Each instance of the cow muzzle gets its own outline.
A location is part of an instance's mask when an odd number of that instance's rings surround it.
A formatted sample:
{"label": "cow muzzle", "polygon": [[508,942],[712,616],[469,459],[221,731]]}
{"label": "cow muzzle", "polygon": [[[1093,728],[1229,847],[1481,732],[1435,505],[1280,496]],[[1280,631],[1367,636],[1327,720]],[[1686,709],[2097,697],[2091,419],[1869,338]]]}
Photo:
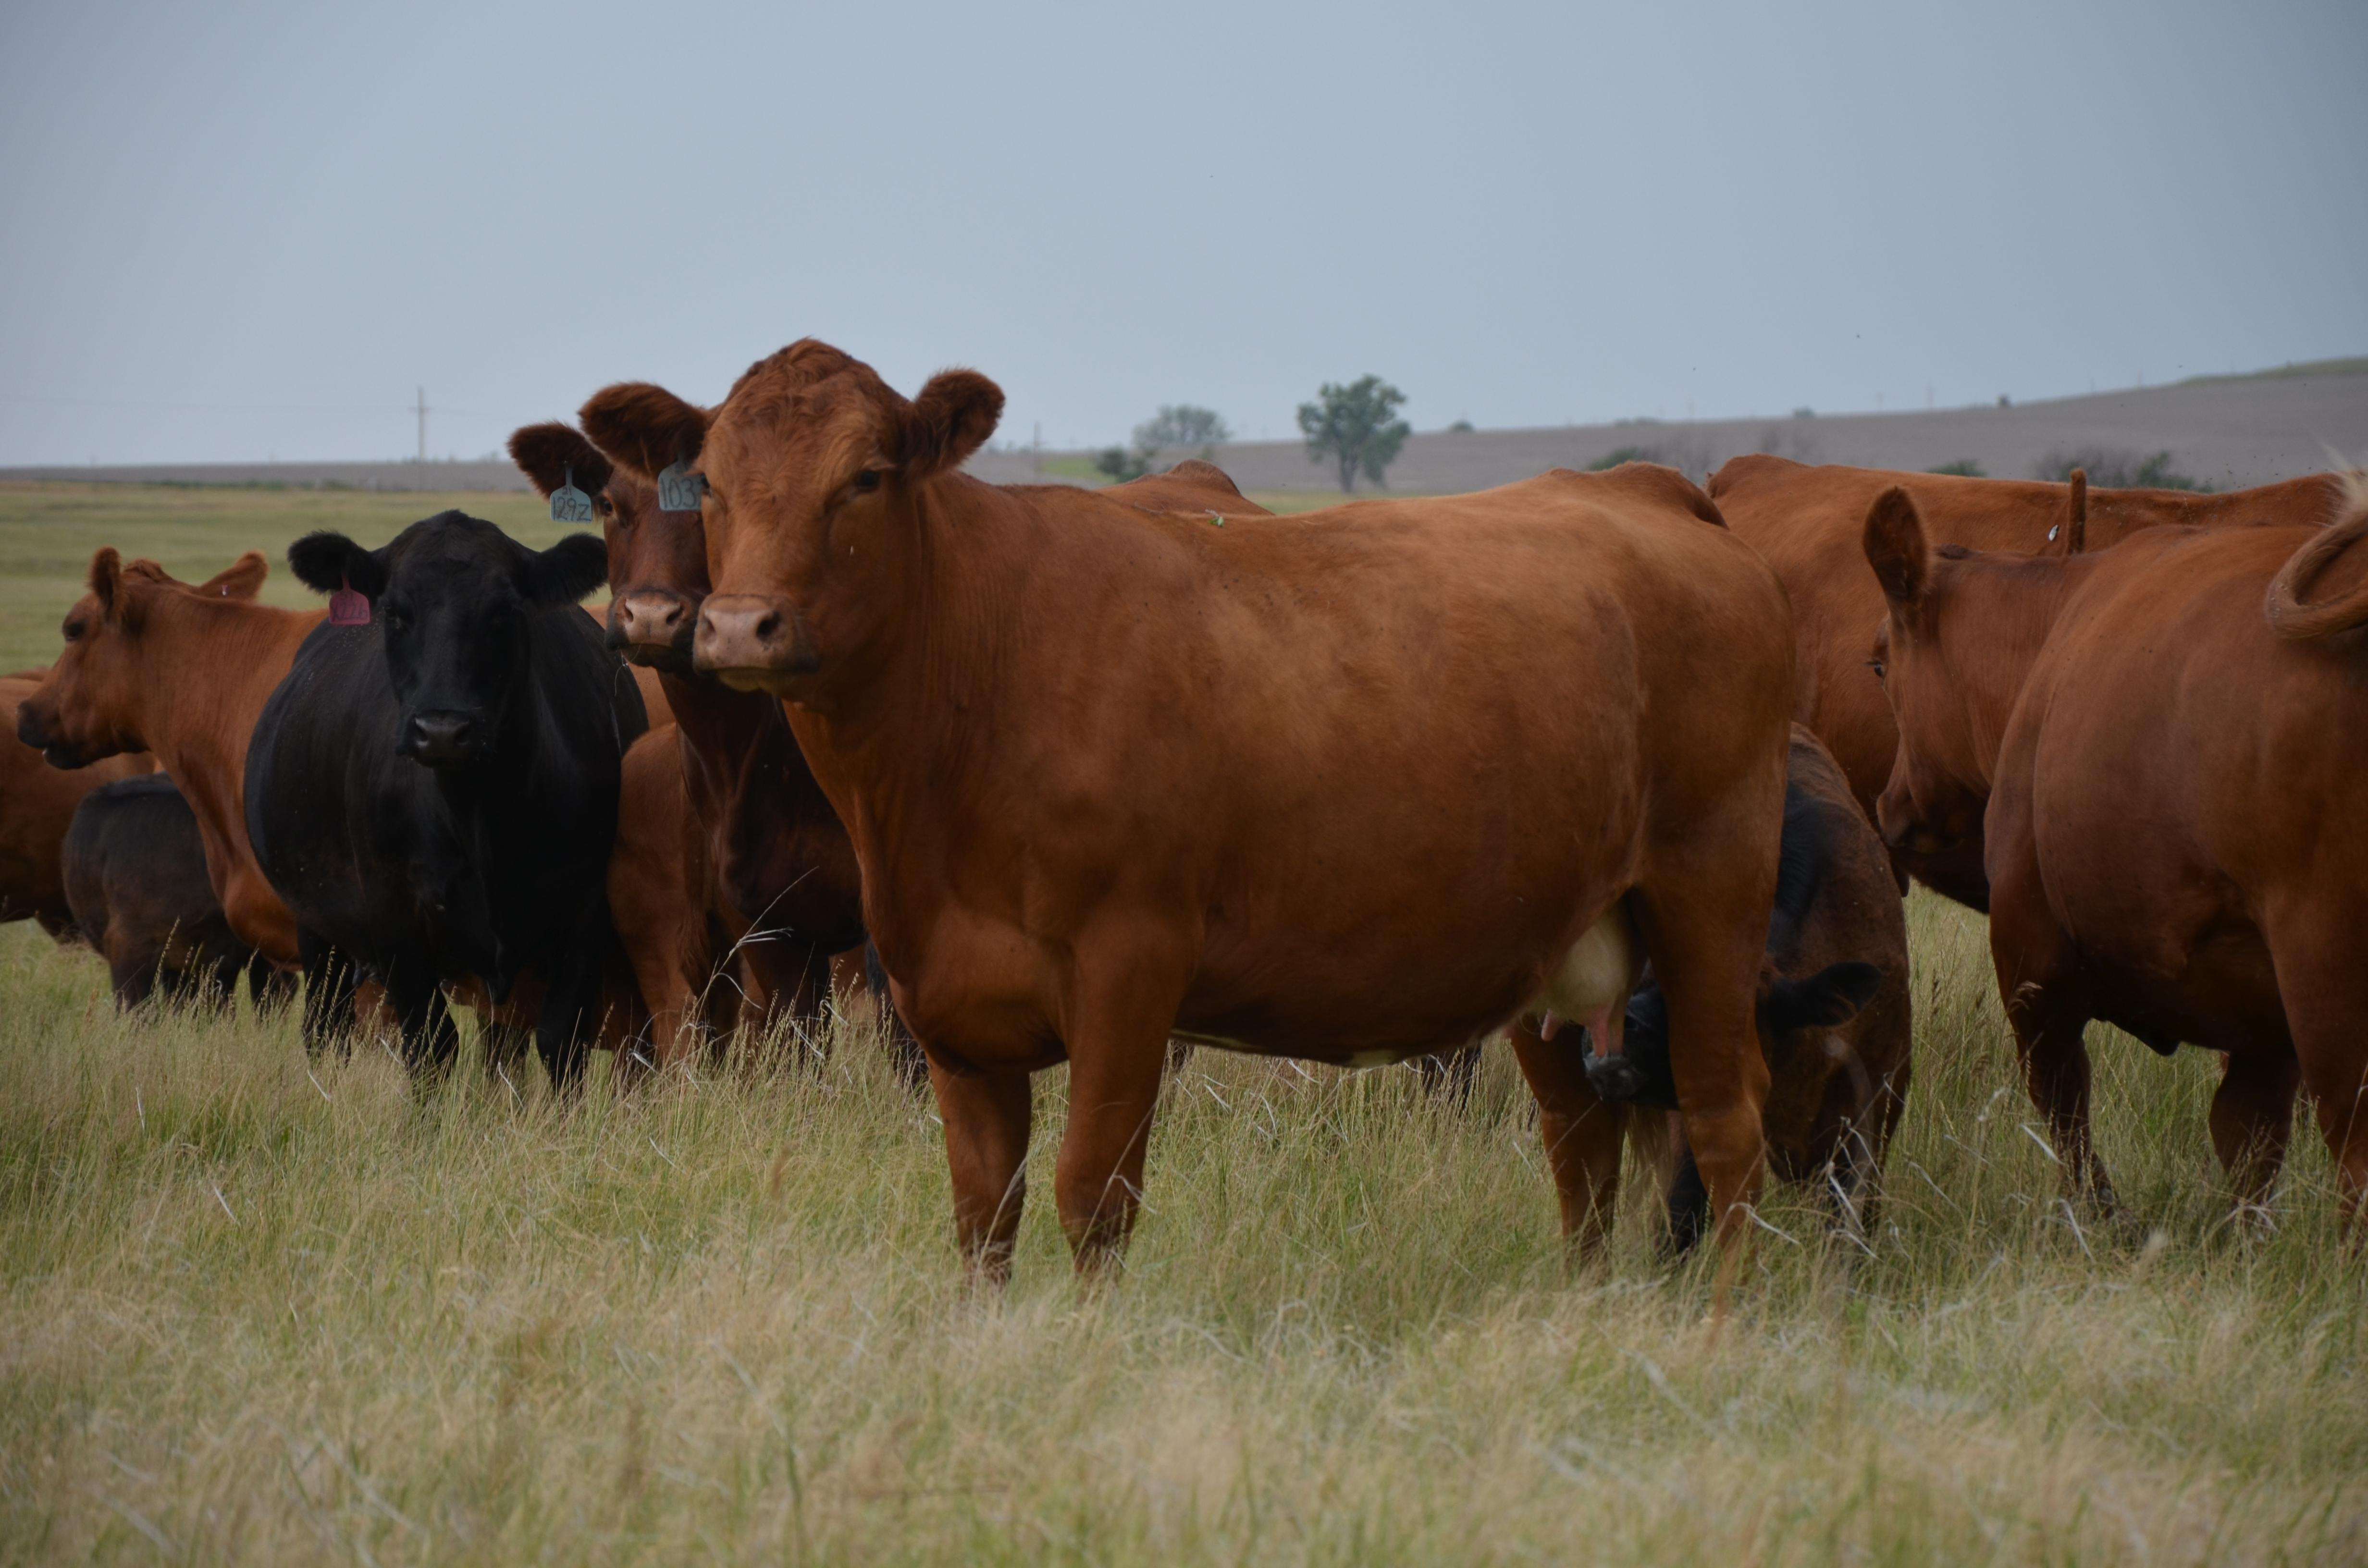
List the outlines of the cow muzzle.
{"label": "cow muzzle", "polygon": [[633,664],[681,673],[691,670],[696,616],[694,604],[685,596],[670,590],[643,588],[622,594],[609,606],[607,643]]}
{"label": "cow muzzle", "polygon": [[17,732],[20,743],[40,751],[48,766],[63,770],[78,769],[87,763],[75,747],[57,734],[34,700],[29,699],[19,705]]}
{"label": "cow muzzle", "polygon": [[804,633],[797,613],[783,600],[755,595],[712,595],[700,608],[693,643],[694,668],[738,689],[777,688],[820,668],[820,660]]}
{"label": "cow muzzle", "polygon": [[469,715],[446,711],[414,713],[404,724],[401,749],[411,760],[432,768],[472,763],[481,757],[485,748],[484,726]]}

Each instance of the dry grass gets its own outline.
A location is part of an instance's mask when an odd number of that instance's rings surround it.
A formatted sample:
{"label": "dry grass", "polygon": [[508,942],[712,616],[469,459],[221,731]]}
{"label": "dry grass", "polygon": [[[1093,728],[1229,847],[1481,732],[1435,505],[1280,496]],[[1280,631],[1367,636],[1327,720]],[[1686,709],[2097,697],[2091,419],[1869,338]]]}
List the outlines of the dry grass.
{"label": "dry grass", "polygon": [[2134,1223],[2105,1227],[2066,1215],[2010,1068],[1973,918],[1918,901],[1919,1080],[1871,1256],[1826,1238],[1808,1194],[1776,1196],[1734,1322],[1711,1333],[1704,1269],[1655,1259],[1640,1195],[1608,1267],[1567,1278],[1524,1096],[1498,1051],[1468,1113],[1426,1105],[1405,1072],[1344,1075],[1202,1053],[1170,1088],[1153,1151],[1148,1213],[1123,1279],[1081,1294],[1045,1201],[1064,1079],[1048,1074],[1017,1284],[1002,1298],[967,1299],[958,1286],[935,1120],[894,1087],[874,1040],[843,1027],[826,1066],[711,1073],[620,1101],[599,1081],[572,1112],[468,1074],[420,1101],[383,1054],[308,1070],[287,1019],[116,1018],[95,959],[52,950],[21,926],[0,937],[0,1557],[12,1561],[1042,1561],[2358,1562],[2368,1553],[2368,1404],[2362,1267],[2337,1248],[2326,1155],[2303,1142],[2269,1235],[2227,1225],[2201,1119],[2213,1070],[2198,1052],[2167,1064],[2119,1037],[2103,1044],[2100,1120]]}

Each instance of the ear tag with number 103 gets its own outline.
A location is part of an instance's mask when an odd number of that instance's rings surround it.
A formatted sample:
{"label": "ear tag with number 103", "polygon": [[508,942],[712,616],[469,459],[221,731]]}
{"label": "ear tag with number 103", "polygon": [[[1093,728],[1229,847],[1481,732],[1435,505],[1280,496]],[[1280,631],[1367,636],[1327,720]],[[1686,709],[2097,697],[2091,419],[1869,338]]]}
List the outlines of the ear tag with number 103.
{"label": "ear tag with number 103", "polygon": [[662,511],[675,513],[696,512],[700,509],[700,498],[708,487],[704,475],[689,472],[686,461],[678,460],[657,475],[658,506]]}
{"label": "ear tag with number 103", "polygon": [[328,620],[330,624],[337,626],[367,626],[372,622],[371,604],[366,596],[351,588],[348,580],[341,574],[341,587],[330,595]]}
{"label": "ear tag with number 103", "polygon": [[564,484],[550,494],[549,515],[552,521],[563,523],[591,524],[595,519],[591,498],[587,494],[574,486],[571,466],[566,469]]}

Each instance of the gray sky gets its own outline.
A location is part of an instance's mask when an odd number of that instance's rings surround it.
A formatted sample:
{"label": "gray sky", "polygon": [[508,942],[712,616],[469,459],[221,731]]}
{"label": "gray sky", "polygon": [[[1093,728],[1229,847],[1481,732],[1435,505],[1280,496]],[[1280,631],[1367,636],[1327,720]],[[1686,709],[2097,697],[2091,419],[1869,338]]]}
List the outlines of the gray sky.
{"label": "gray sky", "polygon": [[937,367],[973,364],[1008,393],[1005,441],[1111,442],[1166,401],[1214,405],[1245,435],[1283,437],[1315,384],[1375,370],[1405,388],[1417,427],[1905,407],[2059,394],[2368,350],[2368,5],[1900,6],[1230,5],[393,6],[93,4],[10,5],[0,22],[0,462],[384,458],[413,449],[412,390],[427,385],[433,454],[477,455],[617,378],[651,378],[711,402],[749,361],[803,334],[833,340],[910,392]]}

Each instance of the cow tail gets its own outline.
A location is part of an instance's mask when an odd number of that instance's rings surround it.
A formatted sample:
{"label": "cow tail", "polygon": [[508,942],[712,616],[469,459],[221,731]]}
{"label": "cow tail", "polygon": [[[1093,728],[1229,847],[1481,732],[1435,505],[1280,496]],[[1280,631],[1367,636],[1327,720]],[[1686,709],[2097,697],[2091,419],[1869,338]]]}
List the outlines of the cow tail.
{"label": "cow tail", "polygon": [[2316,639],[2368,623],[2368,584],[2355,588],[2346,596],[2325,603],[2305,603],[2304,596],[2319,574],[2368,530],[2368,474],[2357,470],[2340,475],[2341,501],[2338,517],[2292,555],[2270,585],[2263,608],[2271,628],[2281,637],[2295,642]]}

